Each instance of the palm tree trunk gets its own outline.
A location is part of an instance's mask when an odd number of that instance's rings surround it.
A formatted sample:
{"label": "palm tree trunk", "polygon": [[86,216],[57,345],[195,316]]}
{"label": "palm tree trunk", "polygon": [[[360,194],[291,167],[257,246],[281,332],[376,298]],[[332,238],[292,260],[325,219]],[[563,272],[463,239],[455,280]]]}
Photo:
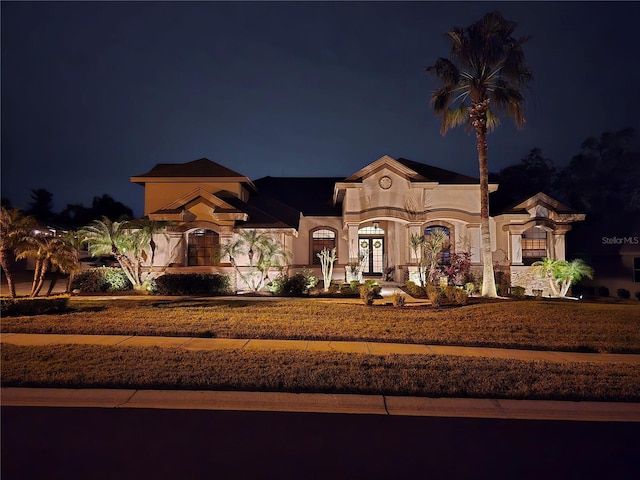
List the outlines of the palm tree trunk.
{"label": "palm tree trunk", "polygon": [[35,297],[36,295],[36,291],[38,283],[38,281],[42,267],[42,263],[43,261],[39,258],[37,258],[35,263],[34,270],[32,285],[30,293],[30,297]]}
{"label": "palm tree trunk", "polygon": [[558,297],[559,295],[558,291],[556,286],[555,279],[552,274],[547,274],[547,275],[552,293],[552,294],[554,297]]}
{"label": "palm tree trunk", "polygon": [[52,278],[46,293],[45,292],[45,297],[49,297],[51,295],[54,288],[58,280],[59,275],[58,272],[56,272],[52,274]]}
{"label": "palm tree trunk", "polygon": [[476,132],[478,156],[480,177],[480,200],[482,256],[483,266],[483,273],[482,296],[493,298],[497,297],[497,294],[494,275],[491,241],[489,218],[489,198],[488,175],[488,147],[486,139],[487,132],[486,123],[486,109],[488,106],[488,101],[485,106],[484,112],[475,113],[477,114],[474,124]]}
{"label": "palm tree trunk", "polygon": [[32,297],[38,296],[44,283],[45,276],[49,269],[51,264],[49,260],[44,260],[41,264],[40,271],[38,276],[38,280],[36,288],[32,295]]}
{"label": "palm tree trunk", "polygon": [[66,293],[69,294],[72,292],[72,285],[75,275],[76,274],[72,271],[70,271],[66,289]]}
{"label": "palm tree trunk", "polygon": [[16,299],[16,293],[15,286],[12,275],[10,266],[10,262],[9,251],[3,248],[0,252],[0,266],[6,277],[8,289],[11,297]]}

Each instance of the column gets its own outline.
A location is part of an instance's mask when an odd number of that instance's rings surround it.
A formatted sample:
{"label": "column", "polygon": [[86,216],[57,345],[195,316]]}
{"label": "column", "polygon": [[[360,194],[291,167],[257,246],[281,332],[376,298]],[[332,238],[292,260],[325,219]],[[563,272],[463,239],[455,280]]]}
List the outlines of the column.
{"label": "column", "polygon": [[518,264],[522,264],[522,235],[518,234],[510,233],[511,241],[511,264],[513,265]]}
{"label": "column", "polygon": [[555,257],[551,257],[557,260],[566,260],[565,251],[565,234],[552,234],[552,240],[554,252]]}

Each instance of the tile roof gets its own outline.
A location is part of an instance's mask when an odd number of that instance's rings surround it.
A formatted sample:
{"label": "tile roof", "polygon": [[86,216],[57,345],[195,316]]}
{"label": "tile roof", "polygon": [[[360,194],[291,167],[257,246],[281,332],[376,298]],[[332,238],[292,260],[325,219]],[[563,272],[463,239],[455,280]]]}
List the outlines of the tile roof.
{"label": "tile roof", "polygon": [[275,177],[267,176],[254,181],[259,194],[255,198],[256,202],[261,202],[260,197],[269,197],[293,208],[307,216],[341,216],[341,208],[334,206],[332,200],[335,183],[344,180],[340,177]]}
{"label": "tile roof", "polygon": [[214,194],[239,210],[247,214],[249,218],[245,221],[241,221],[237,222],[238,226],[246,228],[298,228],[298,223],[296,218],[294,224],[290,223],[291,219],[289,217],[289,222],[283,220],[278,216],[271,215],[254,204],[245,202],[237,197],[232,193],[225,191],[220,191]]}
{"label": "tile roof", "polygon": [[226,177],[245,177],[245,176],[224,166],[205,158],[201,158],[187,163],[165,163],[157,164],[148,172],[133,177]]}
{"label": "tile roof", "polygon": [[428,181],[434,181],[443,184],[479,184],[479,179],[461,174],[456,172],[437,167],[417,162],[403,158],[400,158],[396,161],[413,170],[417,173],[422,176]]}

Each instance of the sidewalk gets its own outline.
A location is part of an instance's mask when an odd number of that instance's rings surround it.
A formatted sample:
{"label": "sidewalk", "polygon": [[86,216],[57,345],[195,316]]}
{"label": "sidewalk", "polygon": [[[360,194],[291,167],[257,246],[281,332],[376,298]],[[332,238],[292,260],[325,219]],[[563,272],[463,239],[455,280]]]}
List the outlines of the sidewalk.
{"label": "sidewalk", "polygon": [[263,392],[176,391],[168,390],[84,389],[4,388],[0,390],[2,406],[117,408],[172,409],[283,412],[384,415],[389,416],[416,416],[543,420],[623,422],[640,422],[640,404],[616,402],[579,402],[484,399],[436,398],[372,395],[351,395]]}
{"label": "sidewalk", "polygon": [[600,362],[609,363],[614,362],[640,364],[640,354],[585,353],[571,352],[525,350],[479,347],[393,343],[342,341],[272,340],[216,338],[181,337],[115,335],[45,334],[1,333],[0,342],[25,346],[35,346],[71,344],[146,347],[154,346],[163,347],[177,347],[192,350],[220,350],[233,349],[256,350],[304,350],[309,351],[355,353],[378,355],[397,354],[448,355],[474,357],[482,357],[530,361],[541,360],[553,362]]}
{"label": "sidewalk", "polygon": [[[165,390],[2,388],[1,393],[1,406],[25,406],[137,408],[236,410],[424,416],[545,420],[606,421],[640,422],[640,403],[606,402],[581,402],[407,397],[376,395],[298,394],[292,393],[258,392],[170,391]],[[427,354],[484,357],[533,361],[540,360],[555,362],[622,362],[640,365],[640,354],[604,354],[519,350],[473,347],[365,342],[285,340],[233,339],[114,335],[38,334],[5,333],[0,335],[0,343],[28,346],[72,344],[175,347],[193,350],[244,349],[249,350],[271,350],[294,349],[313,351],[332,351],[379,355],[390,354]]]}

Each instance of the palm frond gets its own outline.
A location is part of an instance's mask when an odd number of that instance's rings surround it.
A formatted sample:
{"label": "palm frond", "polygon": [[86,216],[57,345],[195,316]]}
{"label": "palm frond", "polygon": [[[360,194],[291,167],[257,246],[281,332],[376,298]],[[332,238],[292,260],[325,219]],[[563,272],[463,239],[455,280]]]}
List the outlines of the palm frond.
{"label": "palm frond", "polygon": [[458,126],[466,124],[469,122],[469,118],[468,107],[465,102],[461,102],[458,108],[445,110],[442,114],[442,120],[440,133],[443,135],[449,130]]}
{"label": "palm frond", "polygon": [[440,57],[436,60],[435,64],[425,69],[427,72],[435,74],[437,78],[441,79],[445,85],[453,86],[458,84],[460,76],[459,68],[449,59]]}

